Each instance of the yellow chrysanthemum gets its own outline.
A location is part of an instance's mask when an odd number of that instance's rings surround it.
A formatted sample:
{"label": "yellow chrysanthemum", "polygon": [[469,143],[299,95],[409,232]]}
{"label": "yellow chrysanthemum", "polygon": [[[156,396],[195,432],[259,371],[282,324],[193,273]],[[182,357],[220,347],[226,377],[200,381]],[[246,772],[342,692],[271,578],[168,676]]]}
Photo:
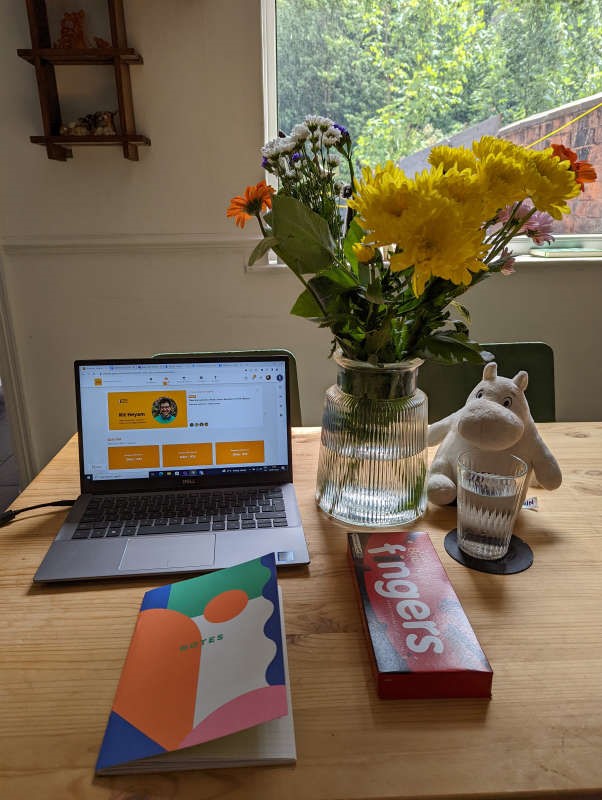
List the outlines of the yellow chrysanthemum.
{"label": "yellow chrysanthemum", "polygon": [[377,245],[386,245],[396,240],[396,233],[399,220],[407,207],[409,181],[402,170],[389,161],[383,166],[377,166],[373,171],[368,168],[362,169],[362,179],[356,182],[354,195],[349,201],[349,206],[356,211],[363,228],[372,232],[372,238]]}
{"label": "yellow chrysanthemum", "polygon": [[460,172],[466,170],[473,172],[476,168],[476,160],[474,154],[466,148],[462,147],[452,147],[444,145],[440,145],[432,148],[428,158],[429,163],[435,167],[441,165],[446,173],[454,167]]}
{"label": "yellow chrysanthemum", "polygon": [[376,254],[376,248],[369,244],[362,242],[358,242],[352,245],[353,252],[358,261],[362,263],[368,263],[374,259]]}
{"label": "yellow chrysanthemum", "polygon": [[441,196],[446,197],[464,205],[466,209],[467,216],[482,217],[483,195],[481,182],[478,173],[467,170],[460,170],[455,167],[452,167],[437,180],[433,181],[432,186]]}
{"label": "yellow chrysanthemum", "polygon": [[556,219],[561,219],[562,215],[571,212],[566,201],[575,197],[579,194],[581,188],[570,168],[570,162],[553,155],[552,148],[541,151],[530,151],[529,167],[525,172],[526,193],[531,199],[535,207],[540,211],[546,212]]}
{"label": "yellow chrysanthemum", "polygon": [[483,242],[483,232],[478,219],[466,216],[466,210],[460,205],[451,200],[433,193],[429,196],[415,194],[411,208],[403,215],[400,224],[400,236],[398,240],[399,251],[391,257],[391,270],[399,271],[413,266],[412,285],[415,296],[423,294],[427,281],[432,277],[440,277],[449,280],[458,285],[469,285],[472,280],[472,273],[487,269],[482,260],[488,251]]}
{"label": "yellow chrysanthemum", "polygon": [[479,162],[478,172],[481,188],[484,214],[487,219],[491,219],[500,208],[524,199],[527,195],[526,182],[526,176],[528,169],[528,160],[509,151],[505,153],[490,153]]}
{"label": "yellow chrysanthemum", "polygon": [[477,141],[473,141],[472,146],[472,150],[477,159],[483,160],[491,155],[496,156],[519,157],[523,151],[523,148],[509,141],[491,136],[484,136]]}

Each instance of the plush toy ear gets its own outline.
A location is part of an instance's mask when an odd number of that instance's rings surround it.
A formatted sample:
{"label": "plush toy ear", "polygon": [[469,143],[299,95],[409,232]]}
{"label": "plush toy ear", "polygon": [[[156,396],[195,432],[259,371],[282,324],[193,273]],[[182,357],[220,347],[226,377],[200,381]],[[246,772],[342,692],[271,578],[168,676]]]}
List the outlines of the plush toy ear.
{"label": "plush toy ear", "polygon": [[513,381],[523,392],[526,390],[528,383],[528,373],[525,371],[520,371],[514,376]]}
{"label": "plush toy ear", "polygon": [[497,377],[497,366],[496,362],[490,362],[485,365],[483,372],[483,380],[495,380]]}

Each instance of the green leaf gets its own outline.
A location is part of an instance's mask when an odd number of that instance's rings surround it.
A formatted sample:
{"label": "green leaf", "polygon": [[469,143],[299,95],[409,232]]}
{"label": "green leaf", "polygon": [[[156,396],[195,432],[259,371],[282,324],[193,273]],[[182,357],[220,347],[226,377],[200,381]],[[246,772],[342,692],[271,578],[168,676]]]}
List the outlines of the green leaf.
{"label": "green leaf", "polygon": [[493,355],[487,351],[483,350],[477,342],[468,339],[466,335],[452,331],[439,331],[421,339],[419,356],[450,364],[469,363],[482,364],[492,360]]}
{"label": "green leaf", "polygon": [[345,269],[339,268],[330,268],[330,269],[322,271],[314,278],[327,279],[345,289],[354,289],[358,287],[358,282],[355,276]]}
{"label": "green leaf", "polygon": [[334,256],[335,244],[326,221],[299,201],[286,195],[274,195],[272,202],[272,228],[274,236],[278,241],[278,245],[273,248],[277,255],[298,275],[318,272],[331,264]]}
{"label": "green leaf", "polygon": [[308,290],[304,290],[299,296],[291,309],[290,313],[301,317],[313,319],[323,319],[323,311],[313,294]]}
{"label": "green leaf", "polygon": [[379,351],[383,349],[391,340],[391,328],[387,325],[379,330],[369,333],[366,337],[366,349],[372,354],[377,355]]}
{"label": "green leaf", "polygon": [[368,286],[370,282],[372,273],[371,272],[369,265],[358,261],[358,278],[360,283],[364,286]]}
{"label": "green leaf", "polygon": [[385,301],[383,294],[381,282],[378,280],[374,280],[368,285],[366,292],[366,298],[371,302],[377,305],[382,305]]}
{"label": "green leaf", "polygon": [[363,237],[365,232],[359,224],[356,219],[353,219],[345,237],[343,244],[343,251],[346,258],[354,271],[358,272],[359,263],[353,251],[353,245],[359,242]]}
{"label": "green leaf", "polygon": [[466,307],[455,300],[450,303],[450,305],[453,309],[460,314],[467,323],[470,323],[470,313]]}
{"label": "green leaf", "polygon": [[[343,298],[344,290],[342,290],[341,285],[331,279],[329,273],[320,273],[309,280],[308,284],[313,292],[318,297],[324,308],[326,308],[330,315],[336,313],[336,309],[330,307],[334,304],[339,305]],[[348,314],[348,300],[344,305],[343,313]]]}
{"label": "green leaf", "polygon": [[257,245],[252,252],[249,258],[248,263],[249,266],[253,265],[259,259],[264,256],[267,251],[274,248],[278,244],[278,240],[274,237],[264,237]]}

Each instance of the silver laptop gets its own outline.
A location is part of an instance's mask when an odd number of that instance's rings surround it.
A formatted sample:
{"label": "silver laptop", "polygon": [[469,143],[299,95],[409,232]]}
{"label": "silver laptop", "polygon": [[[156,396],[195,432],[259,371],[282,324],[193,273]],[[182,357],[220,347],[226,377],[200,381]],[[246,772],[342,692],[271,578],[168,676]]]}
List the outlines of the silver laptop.
{"label": "silver laptop", "polygon": [[35,582],[44,582],[169,573],[201,572],[226,567],[273,551],[278,565],[287,566],[310,562],[292,479],[289,374],[289,362],[285,356],[213,354],[209,356],[77,361],[75,366],[81,493],[35,575]]}

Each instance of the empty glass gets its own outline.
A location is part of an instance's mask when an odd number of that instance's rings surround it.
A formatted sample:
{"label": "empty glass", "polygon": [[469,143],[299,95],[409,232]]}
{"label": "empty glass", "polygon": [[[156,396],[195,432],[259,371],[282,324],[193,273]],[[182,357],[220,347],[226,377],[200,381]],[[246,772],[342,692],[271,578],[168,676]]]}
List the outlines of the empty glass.
{"label": "empty glass", "polygon": [[464,553],[477,559],[492,560],[502,558],[508,551],[515,521],[522,504],[526,480],[529,470],[527,464],[516,456],[507,453],[475,451],[466,451],[458,457],[457,468],[457,545]]}

